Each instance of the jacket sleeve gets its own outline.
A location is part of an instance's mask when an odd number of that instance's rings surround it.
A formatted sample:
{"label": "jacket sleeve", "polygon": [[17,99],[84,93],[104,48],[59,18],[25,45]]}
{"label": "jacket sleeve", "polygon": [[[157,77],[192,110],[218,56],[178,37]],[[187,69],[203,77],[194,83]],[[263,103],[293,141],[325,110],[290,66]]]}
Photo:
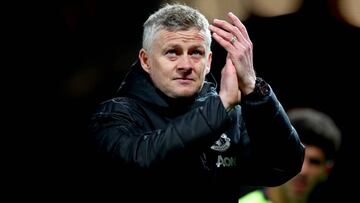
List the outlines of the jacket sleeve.
{"label": "jacket sleeve", "polygon": [[218,138],[219,132],[224,131],[230,120],[218,96],[206,100],[205,105],[200,106],[162,126],[162,128],[156,127],[144,127],[144,125],[150,126],[148,118],[142,114],[140,108],[131,102],[125,101],[116,101],[112,100],[101,105],[98,110],[91,119],[90,128],[90,133],[94,144],[98,151],[111,159],[142,168],[148,168],[154,166],[181,154],[207,148]]}
{"label": "jacket sleeve", "polygon": [[246,130],[244,132],[249,139],[251,144],[246,148],[251,148],[251,156],[247,157],[249,162],[245,167],[241,168],[243,176],[241,179],[244,183],[249,185],[272,186],[276,186],[284,183],[293,177],[301,171],[305,150],[304,146],[301,142],[296,131],[292,126],[281,104],[280,104],[271,88],[270,95],[256,101],[246,100],[242,101],[242,112]]}

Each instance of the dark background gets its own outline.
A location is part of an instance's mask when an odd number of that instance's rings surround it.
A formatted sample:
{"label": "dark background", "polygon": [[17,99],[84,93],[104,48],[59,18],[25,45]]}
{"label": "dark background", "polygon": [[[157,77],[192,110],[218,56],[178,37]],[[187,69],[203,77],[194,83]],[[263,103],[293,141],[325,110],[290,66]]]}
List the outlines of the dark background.
{"label": "dark background", "polygon": [[[136,58],[141,45],[142,24],[150,14],[158,8],[160,1],[136,1],[126,2],[100,1],[54,1],[50,3],[38,2],[20,6],[15,4],[11,6],[13,12],[7,16],[9,20],[10,40],[9,52],[16,53],[9,69],[14,77],[10,87],[5,86],[9,93],[8,101],[16,107],[4,109],[11,112],[9,118],[15,124],[8,126],[11,130],[10,142],[4,143],[10,172],[8,188],[18,191],[16,197],[24,195],[38,199],[66,199],[72,195],[82,196],[79,190],[91,184],[91,158],[87,155],[86,141],[86,126],[91,114],[98,103],[113,96],[130,65]],[[336,14],[331,12],[325,0],[306,1],[298,12],[284,16],[269,18],[252,16],[244,22],[254,45],[254,65],[257,73],[271,84],[285,109],[302,106],[309,106],[323,111],[333,117],[343,133],[343,144],[332,175],[329,180],[313,198],[318,201],[349,200],[356,190],[347,184],[358,178],[358,171],[354,169],[359,151],[356,147],[357,133],[358,90],[356,69],[360,67],[359,52],[360,31],[337,18]],[[213,47],[214,56],[212,70],[217,79],[224,62],[224,51],[214,42]]]}

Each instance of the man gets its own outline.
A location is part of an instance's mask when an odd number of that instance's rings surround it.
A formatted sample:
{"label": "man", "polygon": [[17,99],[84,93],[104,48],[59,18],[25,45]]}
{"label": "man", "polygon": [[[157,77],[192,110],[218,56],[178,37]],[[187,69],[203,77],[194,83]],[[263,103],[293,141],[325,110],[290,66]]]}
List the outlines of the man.
{"label": "man", "polygon": [[239,199],[239,203],[304,203],[309,202],[310,195],[319,184],[326,180],[333,167],[336,153],[340,146],[341,138],[341,134],[339,129],[331,118],[327,115],[314,109],[308,108],[297,108],[289,111],[288,114],[291,121],[298,133],[302,141],[306,145],[305,157],[301,172],[287,183],[277,187],[269,187],[261,190],[257,190],[250,193]]}
{"label": "man", "polygon": [[[212,26],[199,11],[185,5],[175,4],[167,4],[149,17],[144,24],[143,47],[139,52],[139,62],[135,63],[120,87],[118,96],[101,104],[92,118],[91,135],[100,158],[102,170],[98,172],[98,192],[130,202],[237,202],[239,185],[280,185],[300,172],[304,154],[304,148],[282,107],[271,88],[266,82],[255,75],[253,64],[252,44],[244,26],[236,16],[229,12],[230,22],[215,19]],[[213,83],[206,80],[206,76],[210,71],[212,56],[210,48],[212,39],[210,29],[213,33],[213,37],[228,53],[222,72],[219,93]]]}

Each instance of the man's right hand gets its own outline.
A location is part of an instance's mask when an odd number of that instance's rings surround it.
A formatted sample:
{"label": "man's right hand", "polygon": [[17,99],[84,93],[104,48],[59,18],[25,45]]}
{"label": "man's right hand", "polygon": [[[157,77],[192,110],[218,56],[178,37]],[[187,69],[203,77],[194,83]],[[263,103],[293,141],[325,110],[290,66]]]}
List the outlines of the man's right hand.
{"label": "man's right hand", "polygon": [[219,95],[225,108],[227,111],[231,109],[240,102],[241,98],[241,92],[238,87],[238,79],[236,69],[232,62],[228,54],[226,58],[226,63],[221,73],[221,78]]}

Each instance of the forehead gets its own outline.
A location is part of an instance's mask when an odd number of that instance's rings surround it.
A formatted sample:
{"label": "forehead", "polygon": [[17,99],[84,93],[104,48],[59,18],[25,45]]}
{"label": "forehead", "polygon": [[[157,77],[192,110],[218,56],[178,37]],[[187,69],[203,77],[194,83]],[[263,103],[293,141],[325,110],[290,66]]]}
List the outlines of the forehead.
{"label": "forehead", "polygon": [[205,43],[205,33],[202,31],[198,29],[194,28],[187,30],[178,30],[174,31],[166,30],[160,30],[158,33],[158,39],[161,39],[160,42],[164,42],[164,43],[172,41],[192,42]]}
{"label": "forehead", "polygon": [[305,154],[306,156],[320,159],[325,159],[325,155],[324,151],[320,148],[316,146],[312,145],[306,145],[305,152]]}

